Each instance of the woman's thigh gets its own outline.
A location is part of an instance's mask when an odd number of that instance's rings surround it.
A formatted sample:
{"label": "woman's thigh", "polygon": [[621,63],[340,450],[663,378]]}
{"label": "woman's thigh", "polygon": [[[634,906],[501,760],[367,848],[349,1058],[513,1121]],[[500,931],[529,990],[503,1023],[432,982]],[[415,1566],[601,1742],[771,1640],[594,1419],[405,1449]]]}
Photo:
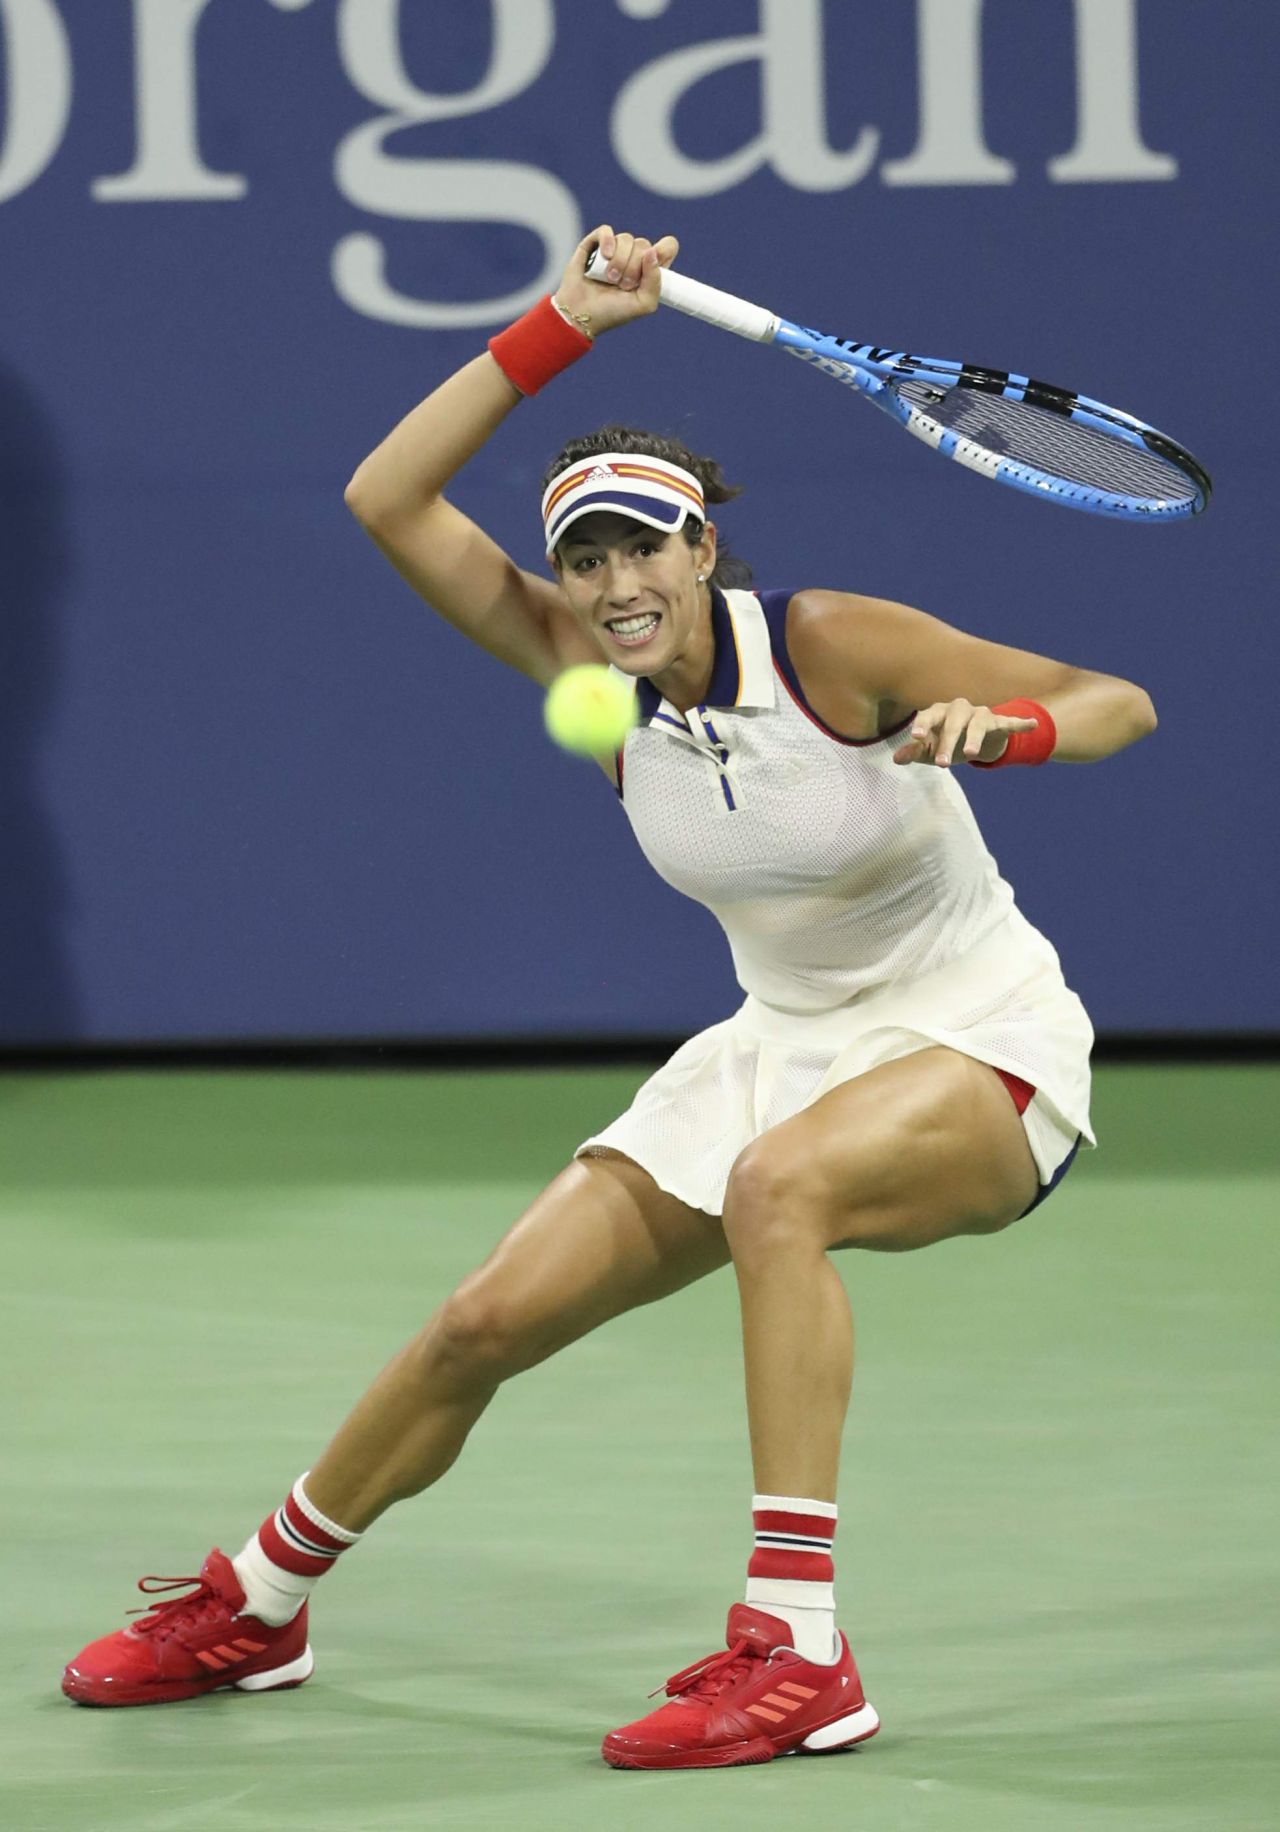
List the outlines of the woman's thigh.
{"label": "woman's thigh", "polygon": [[645,1170],[621,1155],[609,1153],[574,1161],[540,1194],[481,1265],[461,1285],[445,1307],[452,1331],[506,1343],[509,1358],[525,1368],[623,1312],[660,1299],[728,1263],[730,1256],[719,1218],[688,1207],[661,1190]]}
{"label": "woman's thigh", "polygon": [[1036,1197],[1038,1175],[1021,1119],[1005,1086],[990,1067],[945,1047],[931,1047],[881,1066],[835,1087],[808,1108],[760,1137],[740,1158],[731,1179],[725,1219],[732,1240],[743,1215],[785,1202],[795,1223],[816,1229],[822,1245],[904,1250],[965,1233],[993,1232],[1016,1220]]}

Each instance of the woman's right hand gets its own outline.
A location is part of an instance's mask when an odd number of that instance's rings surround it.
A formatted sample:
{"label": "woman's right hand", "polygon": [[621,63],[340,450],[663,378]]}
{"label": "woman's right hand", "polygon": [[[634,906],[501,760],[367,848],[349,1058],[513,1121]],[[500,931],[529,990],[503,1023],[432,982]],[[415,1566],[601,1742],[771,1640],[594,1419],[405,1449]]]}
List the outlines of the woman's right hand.
{"label": "woman's right hand", "polygon": [[[615,233],[610,225],[601,225],[587,235],[574,251],[554,297],[557,304],[578,323],[593,337],[656,310],[660,299],[660,269],[671,266],[680,248],[675,236],[665,236],[655,244],[627,232]],[[597,247],[609,264],[610,280],[603,282],[586,279],[585,268]]]}

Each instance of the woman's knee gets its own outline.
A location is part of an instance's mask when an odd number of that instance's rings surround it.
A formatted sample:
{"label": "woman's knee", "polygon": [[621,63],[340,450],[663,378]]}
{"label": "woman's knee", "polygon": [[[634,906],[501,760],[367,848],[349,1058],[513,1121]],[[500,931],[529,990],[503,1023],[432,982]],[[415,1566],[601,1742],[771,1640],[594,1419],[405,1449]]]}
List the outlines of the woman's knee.
{"label": "woman's knee", "polygon": [[738,1267],[757,1257],[769,1257],[776,1252],[808,1248],[823,1249],[830,1193],[811,1159],[782,1135],[765,1134],[747,1146],[735,1161],[727,1183],[723,1215],[724,1232]]}
{"label": "woman's knee", "polygon": [[469,1276],[445,1301],[423,1330],[419,1343],[435,1378],[444,1378],[465,1389],[492,1388],[542,1357],[527,1319],[522,1317],[518,1303],[482,1270]]}
{"label": "woman's knee", "polygon": [[755,1140],[737,1159],[729,1180],[724,1217],[725,1232],[739,1268],[756,1258],[766,1260],[778,1251],[817,1250],[851,1247],[894,1250],[919,1246],[930,1229],[893,1172],[894,1151],[909,1152],[912,1141],[886,1132],[870,1133],[863,1147],[842,1144],[838,1175],[824,1163],[818,1143],[801,1128],[782,1127]]}

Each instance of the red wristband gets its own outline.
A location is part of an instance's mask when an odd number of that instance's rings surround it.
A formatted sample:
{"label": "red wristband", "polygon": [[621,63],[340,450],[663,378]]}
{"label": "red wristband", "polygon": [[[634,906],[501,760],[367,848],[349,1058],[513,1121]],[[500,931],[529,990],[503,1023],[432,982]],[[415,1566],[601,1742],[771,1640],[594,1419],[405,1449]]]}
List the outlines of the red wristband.
{"label": "red wristband", "polygon": [[593,341],[587,334],[565,319],[547,295],[528,312],[505,330],[489,340],[488,349],[509,380],[525,396],[534,395],[550,380],[590,350]]}
{"label": "red wristband", "polygon": [[1008,733],[1005,750],[1000,757],[989,763],[974,763],[973,767],[992,769],[1018,764],[1039,765],[1047,761],[1054,751],[1057,736],[1055,723],[1045,708],[1034,700],[1018,698],[990,707],[993,713],[1020,718],[1035,718],[1038,722],[1034,730]]}

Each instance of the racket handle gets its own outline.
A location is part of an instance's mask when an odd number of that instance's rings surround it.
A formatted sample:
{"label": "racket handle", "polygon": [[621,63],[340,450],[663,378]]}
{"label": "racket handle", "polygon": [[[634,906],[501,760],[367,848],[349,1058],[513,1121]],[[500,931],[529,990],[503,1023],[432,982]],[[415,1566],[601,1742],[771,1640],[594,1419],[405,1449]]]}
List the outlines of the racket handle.
{"label": "racket handle", "polygon": [[[754,341],[768,343],[774,339],[780,323],[778,316],[751,302],[669,269],[662,269],[660,274],[661,300],[663,304],[718,328]],[[589,279],[604,283],[608,264],[598,250],[592,256],[584,272]]]}

